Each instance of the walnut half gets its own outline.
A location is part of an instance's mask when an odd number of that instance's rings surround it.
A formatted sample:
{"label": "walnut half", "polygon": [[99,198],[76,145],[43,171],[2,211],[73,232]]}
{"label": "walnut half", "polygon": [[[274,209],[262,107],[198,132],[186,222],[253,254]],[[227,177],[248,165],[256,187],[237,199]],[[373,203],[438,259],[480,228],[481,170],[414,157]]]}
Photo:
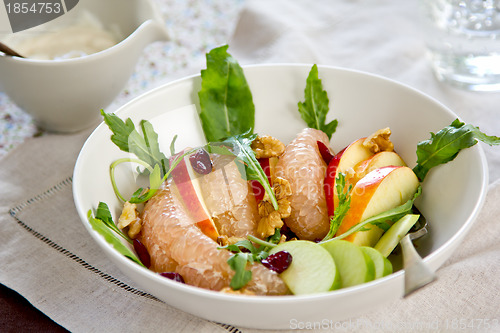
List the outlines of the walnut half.
{"label": "walnut half", "polygon": [[365,147],[375,154],[382,151],[393,151],[394,147],[393,143],[389,139],[391,132],[390,128],[385,128],[377,131],[368,137],[364,140],[363,145]]}
{"label": "walnut half", "polygon": [[257,158],[263,158],[278,157],[283,153],[285,149],[285,145],[279,140],[271,136],[265,135],[263,136],[259,136],[252,142],[251,146],[255,153]]}

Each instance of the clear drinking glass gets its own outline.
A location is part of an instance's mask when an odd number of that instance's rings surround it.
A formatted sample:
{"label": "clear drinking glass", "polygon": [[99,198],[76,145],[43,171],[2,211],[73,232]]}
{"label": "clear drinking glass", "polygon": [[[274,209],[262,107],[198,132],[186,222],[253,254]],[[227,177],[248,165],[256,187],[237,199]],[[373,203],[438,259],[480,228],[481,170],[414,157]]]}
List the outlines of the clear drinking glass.
{"label": "clear drinking glass", "polygon": [[500,0],[421,0],[421,5],[424,34],[435,74],[441,80],[460,87],[475,91],[500,91]]}

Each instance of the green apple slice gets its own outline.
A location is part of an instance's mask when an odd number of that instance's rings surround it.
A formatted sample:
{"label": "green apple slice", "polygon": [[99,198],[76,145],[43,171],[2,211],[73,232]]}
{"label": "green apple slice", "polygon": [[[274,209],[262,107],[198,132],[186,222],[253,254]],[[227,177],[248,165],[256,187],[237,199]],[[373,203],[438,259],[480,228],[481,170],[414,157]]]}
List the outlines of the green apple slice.
{"label": "green apple slice", "polygon": [[419,219],[420,215],[416,214],[407,214],[392,225],[382,236],[374,247],[377,250],[384,256],[387,257],[389,256],[400,241],[409,231],[412,227]]}
{"label": "green apple slice", "polygon": [[280,276],[293,294],[298,295],[318,293],[328,291],[339,287],[339,275],[334,261],[328,252],[319,245],[310,241],[299,240],[282,243],[271,249],[270,254],[276,253],[282,251],[288,251],[292,256],[292,263]]}
{"label": "green apple slice", "polygon": [[373,280],[375,276],[375,269],[374,264],[370,257],[361,250],[360,247],[348,241],[342,240],[332,240],[319,244],[328,251],[333,258],[339,272],[342,288],[356,285]]}
{"label": "green apple slice", "polygon": [[378,251],[371,247],[363,246],[359,248],[371,258],[374,264],[375,272],[375,279],[377,279],[388,275],[392,273],[393,271],[392,263],[384,256]]}

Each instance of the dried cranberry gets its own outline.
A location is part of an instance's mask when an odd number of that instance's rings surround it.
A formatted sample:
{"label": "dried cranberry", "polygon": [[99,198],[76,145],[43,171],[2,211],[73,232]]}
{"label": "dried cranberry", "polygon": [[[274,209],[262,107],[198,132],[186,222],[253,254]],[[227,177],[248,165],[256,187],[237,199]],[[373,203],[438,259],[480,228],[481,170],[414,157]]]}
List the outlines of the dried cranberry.
{"label": "dried cranberry", "polygon": [[133,245],[134,249],[143,265],[149,268],[151,264],[150,256],[145,246],[144,246],[137,238],[133,240]]}
{"label": "dried cranberry", "polygon": [[326,146],[323,142],[319,141],[317,141],[318,148],[321,155],[326,164],[328,165],[334,156],[331,151],[329,147]]}
{"label": "dried cranberry", "polygon": [[261,261],[264,266],[269,269],[279,274],[285,271],[290,265],[292,261],[292,256],[289,252],[285,251],[281,251],[270,255],[265,259]]}
{"label": "dried cranberry", "polygon": [[173,272],[164,272],[162,273],[158,273],[162,276],[168,278],[177,282],[185,283],[183,278],[179,273]]}
{"label": "dried cranberry", "polygon": [[204,149],[198,149],[197,151],[189,156],[189,158],[191,165],[196,172],[204,175],[210,173],[212,170],[212,161],[211,161],[209,153]]}
{"label": "dried cranberry", "polygon": [[298,236],[291,230],[290,229],[285,223],[281,228],[280,231],[281,235],[285,235],[287,240],[294,239],[292,238],[297,238],[298,240]]}

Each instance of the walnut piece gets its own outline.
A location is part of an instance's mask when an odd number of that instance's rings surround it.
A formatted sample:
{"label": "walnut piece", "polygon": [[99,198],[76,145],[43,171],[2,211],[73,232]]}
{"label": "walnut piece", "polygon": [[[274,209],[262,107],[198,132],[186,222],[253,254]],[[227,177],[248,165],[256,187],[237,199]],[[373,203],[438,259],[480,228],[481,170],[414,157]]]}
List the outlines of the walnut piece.
{"label": "walnut piece", "polygon": [[290,217],[291,213],[291,205],[290,201],[286,198],[287,199],[282,199],[278,200],[278,211],[282,219]]}
{"label": "walnut piece", "polygon": [[222,235],[217,238],[217,243],[222,246],[225,246],[234,244],[238,242],[239,241],[245,240],[245,238],[231,236],[231,237],[226,236],[228,235]]}
{"label": "walnut piece", "polygon": [[286,235],[282,234],[278,243],[279,244],[281,244],[287,241],[287,239]]}
{"label": "walnut piece", "polygon": [[128,234],[131,239],[135,239],[140,232],[142,227],[141,219],[139,218],[138,218],[129,225]]}
{"label": "walnut piece", "polygon": [[269,236],[275,234],[275,228],[280,228],[284,225],[280,215],[278,211],[273,210],[270,214],[261,218],[258,224],[256,232],[258,237],[264,239]]}
{"label": "walnut piece", "polygon": [[267,192],[263,199],[258,205],[258,211],[260,216],[263,217],[267,216],[273,212],[274,210],[274,208],[268,197],[265,196],[267,196]]}
{"label": "walnut piece", "polygon": [[281,177],[276,177],[273,181],[273,187],[276,198],[279,200],[287,198],[292,195],[292,191],[290,183],[285,179]]}
{"label": "walnut piece", "polygon": [[279,140],[271,136],[265,135],[263,136],[259,136],[252,142],[251,146],[255,153],[257,159],[262,158],[278,157],[283,153],[285,149],[285,145]]}
{"label": "walnut piece", "polygon": [[137,237],[137,236],[141,230],[142,224],[141,218],[139,217],[139,213],[137,209],[137,205],[127,201],[125,203],[117,225],[119,229],[123,229],[128,227],[128,233],[129,237],[133,239]]}
{"label": "walnut piece", "polygon": [[368,137],[364,140],[363,145],[365,147],[375,154],[382,151],[393,151],[394,147],[393,143],[389,139],[391,132],[390,128],[385,128],[377,131]]}
{"label": "walnut piece", "polygon": [[291,212],[291,206],[289,198],[292,193],[290,184],[285,178],[278,177],[273,181],[273,185],[272,189],[275,194],[278,204],[278,210],[275,210],[267,193],[264,196],[263,200],[258,205],[259,214],[261,218],[257,226],[256,234],[259,238],[263,239],[274,234],[275,232],[275,228],[280,228],[284,225],[282,219],[290,216]]}

